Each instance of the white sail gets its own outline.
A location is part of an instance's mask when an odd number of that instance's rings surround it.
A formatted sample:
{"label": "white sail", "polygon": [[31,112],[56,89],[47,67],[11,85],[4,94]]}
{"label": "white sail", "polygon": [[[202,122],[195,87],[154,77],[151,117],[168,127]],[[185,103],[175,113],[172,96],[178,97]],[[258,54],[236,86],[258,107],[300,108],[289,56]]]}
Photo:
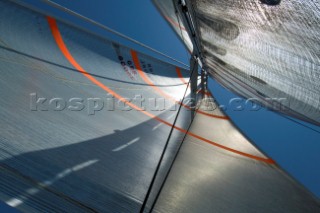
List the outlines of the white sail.
{"label": "white sail", "polygon": [[[210,75],[230,90],[246,98],[252,98],[265,106],[297,118],[319,125],[320,121],[320,60],[319,56],[320,42],[320,27],[319,4],[318,0],[306,1],[248,1],[244,0],[236,1],[201,0],[197,1],[186,0],[186,6],[177,15],[173,5],[181,7],[180,1],[162,0],[153,0],[166,17],[183,16],[182,11],[185,11],[191,20],[194,32],[190,32],[185,24],[181,26],[193,37],[199,41],[199,53],[203,59],[203,63]],[[189,41],[183,36],[182,41]],[[174,28],[176,24],[169,22]]]}
{"label": "white sail", "polygon": [[[186,77],[189,73],[183,69],[160,61],[108,40],[101,38],[29,9],[8,1],[0,1],[0,62],[1,118],[0,157],[1,161],[0,186],[0,200],[24,212],[138,212],[142,205],[178,112],[178,105],[173,100],[181,100],[186,94],[187,85],[181,80],[177,72]],[[180,143],[191,120],[191,112],[183,107],[175,124],[180,128],[172,133],[162,168],[171,161],[170,157]],[[167,100],[152,88],[158,88],[173,99]]]}
{"label": "white sail", "polygon": [[[194,138],[189,135],[186,138],[156,203],[154,208],[154,212],[237,212],[316,212],[320,210],[319,203],[304,188],[284,173],[273,161],[260,151],[253,146],[251,142],[236,129],[230,121],[225,120],[209,118],[197,113],[190,129],[190,131],[202,136],[207,137],[225,147],[216,146],[211,143],[206,143],[200,138]],[[216,106],[212,98],[209,97],[201,103],[201,107]],[[218,109],[214,109],[213,114],[224,114]]]}
{"label": "white sail", "polygon": [[186,70],[158,60],[117,43],[102,38],[48,16],[8,1],[0,1],[0,88],[1,92],[0,183],[0,199],[9,205],[23,212],[147,212],[152,209],[156,212],[212,212],[222,211],[229,208],[233,210],[276,211],[287,209],[293,212],[316,212],[320,210],[317,201],[295,181],[283,174],[274,161],[257,149],[232,124],[228,117],[218,110],[207,110],[215,103],[210,99],[201,99],[202,95],[208,96],[210,91],[198,91],[198,105],[196,111],[189,102],[181,101],[197,94],[190,90],[189,76],[195,79],[196,67],[192,74]]}

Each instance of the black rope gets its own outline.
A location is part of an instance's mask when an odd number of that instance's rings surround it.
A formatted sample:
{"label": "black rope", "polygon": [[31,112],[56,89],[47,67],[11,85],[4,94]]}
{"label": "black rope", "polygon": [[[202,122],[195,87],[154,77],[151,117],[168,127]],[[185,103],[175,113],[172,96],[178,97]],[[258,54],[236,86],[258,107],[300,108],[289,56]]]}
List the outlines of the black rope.
{"label": "black rope", "polygon": [[[182,146],[184,141],[187,136],[187,133],[186,133],[183,138],[179,146],[175,156],[174,157],[174,158],[170,166],[162,183],[159,190],[151,207],[150,212],[152,212],[159,197],[166,182],[175,162],[179,152],[180,152]],[[192,122],[193,124],[193,120],[192,120],[189,125],[187,129],[187,131],[188,133],[191,127]],[[197,113],[197,109],[195,112],[195,116]]]}
{"label": "black rope", "polygon": [[[153,176],[146,195],[143,203],[140,210],[140,213],[142,213],[145,211],[146,207],[148,201],[154,185],[155,181],[160,169],[162,162],[168,146],[173,132],[175,128],[174,128],[179,116],[182,106],[182,104],[180,104],[178,111],[172,126],[168,137],[164,148],[163,150],[157,166],[155,172]],[[152,210],[155,204],[155,202],[159,196],[160,192],[162,189],[166,180],[175,160],[183,142],[190,128],[193,119],[192,117],[192,121],[191,121],[182,141],[175,156],[173,161],[170,166],[169,170],[166,175],[165,179],[162,183],[161,187],[158,193],[157,192],[156,200],[153,202],[152,207],[150,211]],[[191,81],[191,77],[195,69],[193,70],[192,70],[189,81],[182,100],[181,103],[183,103],[187,93]]]}

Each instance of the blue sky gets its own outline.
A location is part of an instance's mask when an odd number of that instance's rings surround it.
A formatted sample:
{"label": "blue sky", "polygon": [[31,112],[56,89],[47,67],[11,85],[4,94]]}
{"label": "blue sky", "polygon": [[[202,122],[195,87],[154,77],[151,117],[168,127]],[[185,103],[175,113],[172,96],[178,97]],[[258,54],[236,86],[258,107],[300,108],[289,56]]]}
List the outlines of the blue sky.
{"label": "blue sky", "polygon": [[[226,113],[231,116],[235,124],[259,147],[271,157],[277,161],[284,169],[297,178],[311,190],[320,198],[320,170],[319,166],[320,158],[320,128],[309,124],[304,124],[316,130],[312,130],[278,115],[279,114],[266,110],[261,110],[257,112],[246,110],[241,112],[229,110]],[[54,1],[65,6],[79,13],[97,21],[109,27],[146,44],[185,63],[188,63],[188,54],[182,43],[156,9],[150,0],[97,0],[93,1],[83,0],[56,0]],[[127,41],[102,30],[71,17],[47,6],[43,4],[38,0],[25,0],[24,2],[42,9],[48,13],[74,23],[103,36],[146,53],[150,52]],[[210,88],[215,95],[220,104],[226,104],[231,98],[238,97],[222,87],[213,80],[210,80]]]}
{"label": "blue sky", "polygon": [[[105,25],[115,30],[141,42],[159,51],[174,57],[176,59],[188,64],[189,58],[183,44],[169,26],[156,9],[151,0],[137,0],[133,1],[127,0],[122,0],[118,1],[114,0],[97,0],[93,1],[81,0],[74,1],[66,0],[54,0],[54,2],[58,3],[81,14]],[[60,17],[63,19],[81,26],[91,31],[110,39],[143,52],[153,55],[153,53],[143,48],[128,41],[87,23],[64,13],[62,13],[58,10],[48,6],[40,0],[19,0],[21,1],[49,13],[49,14]],[[164,60],[166,59],[161,57],[159,58]],[[159,55],[155,55],[154,56],[159,57]]]}

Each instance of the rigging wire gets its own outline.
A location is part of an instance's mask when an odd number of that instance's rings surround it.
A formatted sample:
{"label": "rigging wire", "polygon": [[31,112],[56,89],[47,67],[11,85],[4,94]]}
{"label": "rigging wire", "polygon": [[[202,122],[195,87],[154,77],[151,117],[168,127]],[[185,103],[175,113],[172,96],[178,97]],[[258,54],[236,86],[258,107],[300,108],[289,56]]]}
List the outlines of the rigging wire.
{"label": "rigging wire", "polygon": [[190,66],[176,59],[157,50],[132,38],[123,34],[104,25],[87,17],[80,14],[61,5],[50,0],[39,0],[53,7],[83,20],[101,28],[118,36],[128,40],[134,43],[151,51],[162,56],[171,60],[186,67],[188,67]]}
{"label": "rigging wire", "polygon": [[[183,138],[180,144],[170,165],[165,177],[164,178],[160,187],[157,194],[156,195],[154,200],[150,209],[150,212],[153,212],[154,209],[157,201],[158,200],[166,182],[172,169],[175,162],[182,147],[183,143],[188,135],[186,133]],[[193,121],[198,111],[198,109],[196,109],[192,119],[188,126],[187,131],[188,133],[192,125]],[[191,82],[191,77],[188,83],[187,89],[188,89]],[[193,74],[194,70],[192,70],[190,77]]]}
{"label": "rigging wire", "polygon": [[[186,67],[190,66],[178,60],[159,51],[153,48],[134,39],[121,33],[106,26],[100,23],[82,15],[61,5],[50,0],[39,0],[55,8],[74,16],[99,27],[118,36],[123,38],[132,42],[153,52],[162,56]],[[286,116],[282,116],[285,118],[292,121],[293,122],[298,124],[318,133],[320,133],[319,131],[292,119]],[[158,166],[160,167],[162,160],[163,157],[162,155]],[[181,24],[179,18],[180,17],[177,17],[178,23],[179,21],[179,25],[181,28]],[[184,38],[180,27],[180,31],[182,39],[184,40]],[[179,113],[179,110],[174,123],[174,125],[176,121]],[[163,155],[166,149],[168,144],[166,144],[164,150]],[[167,143],[168,143],[172,132],[171,132],[168,139]],[[156,172],[155,176],[158,172],[159,168],[157,168],[155,174]],[[147,193],[151,193],[151,191],[152,186],[149,188],[150,192]],[[153,180],[151,185],[153,185],[154,180]],[[146,207],[144,206],[141,208],[143,209]],[[159,195],[158,193],[157,198]],[[153,204],[152,209],[154,206]]]}
{"label": "rigging wire", "polygon": [[288,116],[281,113],[278,114],[280,115],[284,118],[291,121],[292,122],[304,127],[311,130],[312,131],[316,132],[316,133],[320,134],[320,130],[319,132],[318,130],[307,125],[302,123],[302,122],[299,121],[289,117]]}
{"label": "rigging wire", "polygon": [[[182,108],[182,104],[180,104],[179,108],[174,121],[173,123],[170,131],[165,145],[161,155],[155,171],[144,200],[139,213],[143,213],[147,207],[147,204],[150,196],[157,177],[164,158],[166,152],[175,126]],[[159,196],[162,190],[171,170],[180,150],[189,130],[193,121],[194,116],[197,112],[197,110],[195,110],[195,114],[194,114],[192,119],[188,126],[187,130],[178,148],[166,174],[165,177],[160,186],[160,188],[151,206],[150,212],[152,211]],[[182,102],[184,101],[187,95],[187,92],[190,86],[191,82],[191,77],[196,69],[193,69],[190,75],[190,78],[183,96]]]}
{"label": "rigging wire", "polygon": [[189,58],[191,54],[188,52],[188,47],[186,45],[187,42],[186,41],[183,34],[182,30],[182,26],[180,22],[180,19],[178,15],[178,11],[175,4],[174,3],[175,13],[178,23],[180,32],[183,43],[185,43],[185,49],[187,57],[188,58]]}

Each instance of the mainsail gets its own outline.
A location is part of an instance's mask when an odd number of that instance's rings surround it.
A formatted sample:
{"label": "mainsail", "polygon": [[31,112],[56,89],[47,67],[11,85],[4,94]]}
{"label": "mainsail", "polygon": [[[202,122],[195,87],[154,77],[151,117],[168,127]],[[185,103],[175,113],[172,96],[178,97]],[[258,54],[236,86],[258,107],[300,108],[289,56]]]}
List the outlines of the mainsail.
{"label": "mainsail", "polygon": [[[187,1],[171,0],[153,0],[159,9],[189,48],[192,37],[198,49],[197,54],[202,57],[205,68],[213,78],[232,91],[246,98],[253,98],[263,105],[294,117],[319,125],[320,121],[320,57],[319,53],[320,29],[319,1],[315,0],[307,1],[268,1],[262,0],[248,1],[244,0],[236,1],[230,0],[226,1],[212,0]],[[189,38],[184,34],[189,33]]]}
{"label": "mainsail", "polygon": [[[25,212],[210,212],[239,211],[250,212],[263,211],[316,212],[320,210],[319,204],[312,195],[280,169],[272,159],[251,144],[249,140],[236,128],[225,114],[214,107],[214,101],[210,92],[197,87],[197,63],[191,59],[192,72],[141,53],[115,42],[99,37],[69,24],[12,2],[0,0],[0,39],[1,95],[0,180],[0,199],[9,205]],[[196,96],[196,106],[188,98]]]}

